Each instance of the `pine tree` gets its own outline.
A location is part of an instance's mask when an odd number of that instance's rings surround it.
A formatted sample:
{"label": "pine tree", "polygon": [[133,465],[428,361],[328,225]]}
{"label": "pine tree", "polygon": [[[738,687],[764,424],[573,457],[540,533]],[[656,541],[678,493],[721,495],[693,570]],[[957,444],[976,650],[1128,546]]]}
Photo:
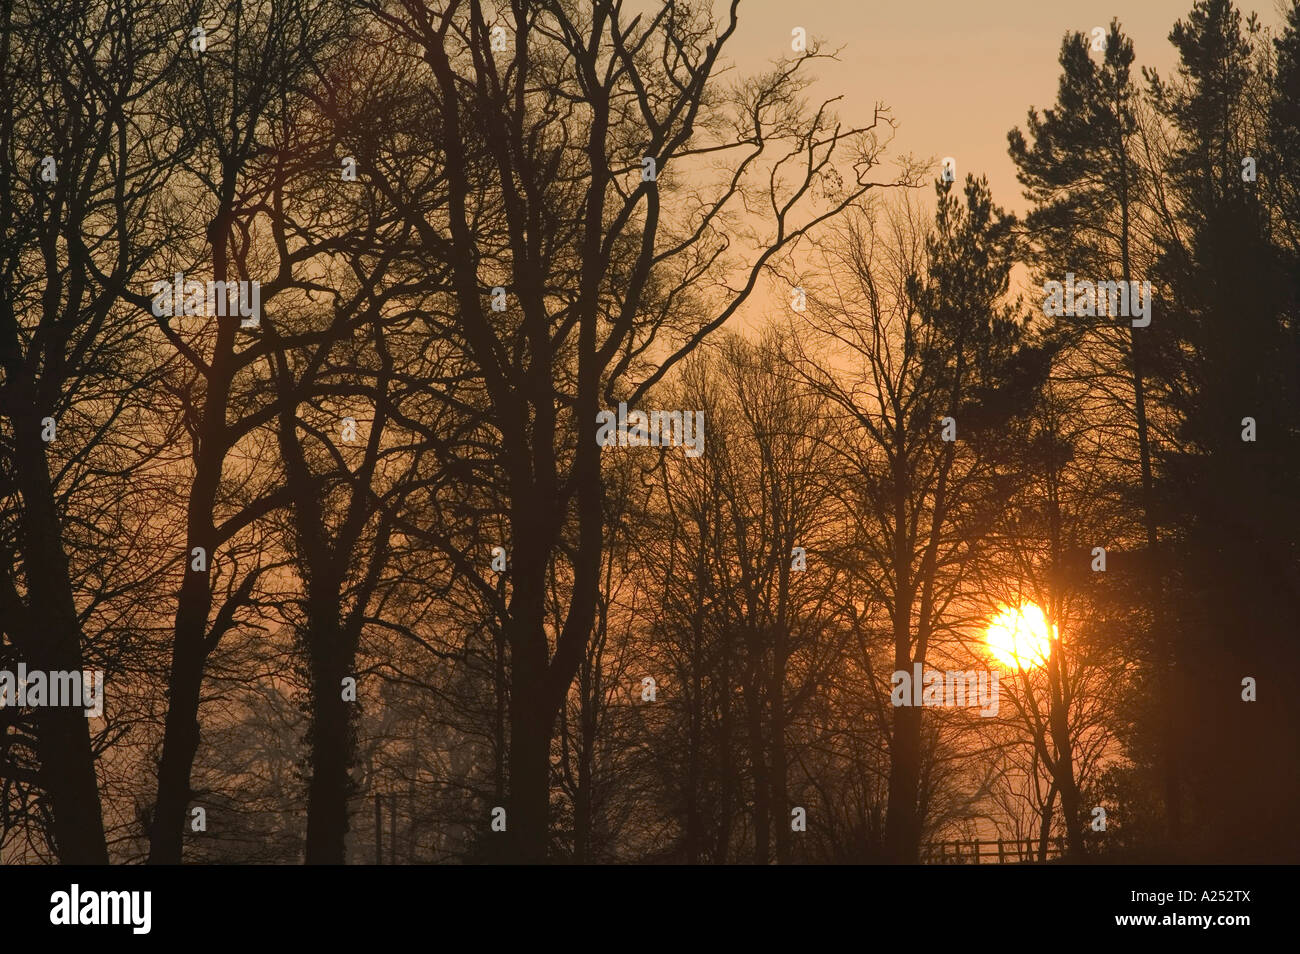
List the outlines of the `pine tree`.
{"label": "pine tree", "polygon": [[[1008,134],[1010,150],[1027,197],[1035,204],[1026,219],[1036,265],[1058,278],[1068,271],[1097,280],[1134,281],[1139,239],[1136,226],[1150,186],[1139,158],[1139,92],[1132,78],[1134,47],[1117,20],[1111,22],[1101,58],[1093,60],[1087,36],[1076,32],[1065,36],[1059,59],[1062,69],[1056,105],[1041,114],[1031,108],[1026,120],[1032,144],[1017,127]],[[1148,415],[1149,363],[1154,338],[1165,333],[1161,316],[1153,317],[1151,327],[1116,328],[1114,315],[1090,321],[1072,317],[1070,326],[1053,329],[1056,337],[1096,352],[1095,362],[1124,374],[1131,391],[1140,481],[1141,528],[1145,538],[1149,601],[1153,610],[1153,657],[1158,695],[1167,700],[1170,692],[1164,675],[1172,665],[1172,652],[1158,608],[1161,592],[1158,521],[1155,498],[1151,428]],[[1171,820],[1178,817],[1178,785],[1168,704],[1156,708],[1166,716],[1163,728],[1166,792]]]}
{"label": "pine tree", "polygon": [[1268,195],[1286,157],[1274,151],[1282,129],[1267,133],[1272,69],[1256,18],[1245,19],[1229,0],[1200,0],[1169,35],[1181,58],[1176,76],[1167,83],[1150,74],[1152,100],[1176,136],[1164,173],[1174,198],[1176,227],[1164,232],[1156,274],[1168,291],[1170,320],[1179,330],[1179,364],[1171,369],[1170,404],[1179,421],[1176,446],[1163,456],[1162,491],[1178,540],[1177,593],[1170,595],[1178,620],[1179,703],[1174,712],[1187,745],[1185,762],[1196,798],[1188,830],[1212,836],[1215,827],[1198,823],[1250,808],[1262,816],[1277,798],[1241,781],[1253,759],[1271,757],[1267,748],[1283,729],[1275,720],[1265,729],[1235,695],[1218,691],[1224,672],[1288,671],[1275,647],[1285,647],[1296,616],[1294,537],[1296,517],[1294,458],[1295,336],[1286,332],[1285,316],[1289,285],[1285,256],[1272,238],[1278,224]]}

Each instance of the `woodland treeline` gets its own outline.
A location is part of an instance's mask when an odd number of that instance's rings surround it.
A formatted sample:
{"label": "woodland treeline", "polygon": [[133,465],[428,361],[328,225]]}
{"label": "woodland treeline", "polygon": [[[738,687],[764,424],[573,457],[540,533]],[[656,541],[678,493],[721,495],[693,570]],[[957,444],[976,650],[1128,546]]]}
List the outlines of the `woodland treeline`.
{"label": "woodland treeline", "polygon": [[[1199,0],[1169,33],[1179,64],[1168,76],[1145,70],[1118,20],[1104,37],[1064,35],[1058,98],[1007,137],[1032,211],[1009,215],[979,176],[935,177],[936,164],[891,153],[895,116],[854,98],[822,100],[810,81],[829,46],[795,50],[776,24],[770,70],[740,79],[725,54],[745,4],[446,0],[13,1],[0,13],[0,670],[104,671],[103,718],[69,707],[0,707],[0,849],[6,862],[373,862],[449,862],[915,862],[925,842],[962,837],[1064,840],[1068,856],[1118,860],[1295,860],[1300,762],[1300,452],[1300,5],[1272,32],[1225,0]],[[918,664],[939,670],[1001,669],[999,711],[891,705],[891,673]],[[704,450],[597,445],[597,413],[618,407],[704,412]],[[1152,320],[1043,314],[1042,282],[1079,279],[1152,283]],[[154,282],[260,282],[260,320],[154,313]],[[982,640],[999,606],[1040,605],[1056,633],[1046,665],[998,666]]]}

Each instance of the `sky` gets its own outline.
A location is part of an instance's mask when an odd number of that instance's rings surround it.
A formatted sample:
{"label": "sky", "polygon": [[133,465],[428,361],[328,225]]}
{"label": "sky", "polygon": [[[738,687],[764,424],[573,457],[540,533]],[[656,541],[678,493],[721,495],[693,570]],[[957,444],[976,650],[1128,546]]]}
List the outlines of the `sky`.
{"label": "sky", "polygon": [[[1024,127],[1028,107],[1045,108],[1054,104],[1060,71],[1058,60],[1062,36],[1073,31],[1087,32],[1117,17],[1134,43],[1137,64],[1156,67],[1164,76],[1172,74],[1177,58],[1167,38],[1172,26],[1190,10],[1193,0],[1070,0],[926,0],[917,3],[906,0],[740,0],[738,32],[726,48],[742,75],[759,71],[771,59],[790,53],[791,29],[802,25],[809,37],[824,40],[823,49],[842,47],[840,63],[822,61],[814,71],[822,82],[810,92],[822,98],[842,94],[841,115],[849,121],[867,122],[876,100],[890,105],[899,127],[890,156],[910,153],[919,158],[953,156],[959,182],[969,172],[987,174],[996,203],[1019,213],[1026,209],[1007,149],[1006,133],[1014,126]],[[1266,26],[1276,27],[1282,19],[1272,0],[1237,0],[1243,15],[1255,10]],[[720,17],[729,5],[725,0],[715,0]]]}

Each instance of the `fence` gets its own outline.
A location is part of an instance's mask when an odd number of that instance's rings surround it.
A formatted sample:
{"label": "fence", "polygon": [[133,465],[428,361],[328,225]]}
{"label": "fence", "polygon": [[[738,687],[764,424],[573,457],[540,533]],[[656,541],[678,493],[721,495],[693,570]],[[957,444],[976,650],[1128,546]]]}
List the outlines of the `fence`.
{"label": "fence", "polygon": [[[922,864],[1038,863],[1040,859],[1041,843],[1037,837],[1024,839],[964,840],[924,843],[921,847],[920,860]],[[1057,859],[1065,854],[1064,837],[1058,837],[1048,840],[1045,860]]]}

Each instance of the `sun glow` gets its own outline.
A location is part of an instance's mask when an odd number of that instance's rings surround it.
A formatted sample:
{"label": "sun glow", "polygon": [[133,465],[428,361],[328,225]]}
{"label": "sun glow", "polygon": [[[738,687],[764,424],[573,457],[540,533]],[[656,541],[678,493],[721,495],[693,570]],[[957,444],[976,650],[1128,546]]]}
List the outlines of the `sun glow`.
{"label": "sun glow", "polygon": [[1017,608],[1008,606],[1002,608],[986,628],[985,641],[990,651],[997,660],[1009,669],[1028,669],[1044,666],[1051,651],[1051,641],[1048,624],[1043,610],[1034,603],[1026,603]]}

